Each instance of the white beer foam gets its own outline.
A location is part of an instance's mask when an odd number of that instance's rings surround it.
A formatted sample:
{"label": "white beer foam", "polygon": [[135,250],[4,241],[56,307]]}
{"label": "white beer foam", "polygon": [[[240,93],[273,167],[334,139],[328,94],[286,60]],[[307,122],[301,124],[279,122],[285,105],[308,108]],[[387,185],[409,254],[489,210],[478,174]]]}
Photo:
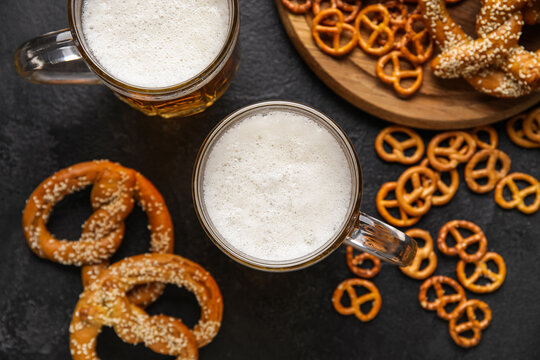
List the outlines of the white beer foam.
{"label": "white beer foam", "polygon": [[226,41],[229,23],[229,14],[228,1],[224,0],[83,0],[82,25],[84,37],[90,50],[106,72],[122,81],[136,86],[154,88],[172,86],[183,82],[195,76],[205,69],[216,57]]}
{"label": "white beer foam", "polygon": [[284,111],[273,111],[265,114],[254,115],[243,120],[226,131],[217,141],[211,150],[204,170],[203,199],[212,222],[223,237],[237,249],[258,259],[271,260],[288,260],[300,257],[318,249],[334,236],[344,220],[349,206],[351,194],[351,173],[345,154],[335,138],[325,129],[314,121],[302,115]]}

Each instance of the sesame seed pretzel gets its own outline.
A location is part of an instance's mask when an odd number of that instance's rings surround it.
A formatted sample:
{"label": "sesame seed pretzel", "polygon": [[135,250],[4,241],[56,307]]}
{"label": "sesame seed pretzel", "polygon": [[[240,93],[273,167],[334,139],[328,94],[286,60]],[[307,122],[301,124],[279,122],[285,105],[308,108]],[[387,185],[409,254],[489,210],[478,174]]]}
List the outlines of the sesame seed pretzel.
{"label": "sesame seed pretzel", "polygon": [[[343,315],[350,315],[354,314],[360,321],[365,322],[372,320],[379,313],[381,306],[381,296],[376,286],[371,282],[364,279],[355,278],[346,280],[339,284],[335,290],[332,298],[332,302],[336,311]],[[354,286],[360,286],[366,288],[369,292],[361,296],[357,296]],[[346,307],[342,305],[341,300],[346,291],[350,299],[350,306]],[[361,308],[361,305],[367,302],[372,302],[372,307],[368,313],[364,313]]]}
{"label": "sesame seed pretzel", "polygon": [[[401,208],[408,214],[412,216],[421,216],[427,213],[431,207],[432,203],[432,197],[437,187],[437,176],[431,169],[421,166],[414,166],[404,171],[398,180],[395,192],[396,192],[396,198]],[[409,192],[406,190],[406,186],[409,181],[411,182],[413,191]],[[418,205],[418,201],[422,202],[420,206],[413,206]]]}
{"label": "sesame seed pretzel", "polygon": [[530,2],[523,8],[523,10],[524,22],[529,25],[540,24],[540,0],[534,0]]}
{"label": "sesame seed pretzel", "polygon": [[[347,264],[350,270],[356,275],[362,278],[372,278],[380,272],[381,268],[381,264],[380,260],[376,257],[370,254],[364,252],[360,252],[356,256],[354,253],[355,249],[351,246],[347,246],[346,253]],[[372,268],[362,268],[361,265],[366,261],[372,264]]]}
{"label": "sesame seed pretzel", "polygon": [[[394,34],[390,27],[390,14],[387,8],[380,4],[374,4],[366,7],[360,11],[355,21],[355,28],[358,35],[358,42],[360,46],[366,53],[377,56],[381,56],[389,51],[393,48],[394,38]],[[362,28],[366,27],[370,31],[367,40],[362,35]],[[375,43],[379,44],[379,39],[382,39],[383,44],[377,47]]]}
{"label": "sesame seed pretzel", "polygon": [[[496,186],[494,194],[496,203],[505,209],[511,209],[516,208],[523,213],[527,214],[531,214],[537,211],[540,207],[540,184],[538,180],[530,175],[523,173],[512,173],[503,178]],[[512,200],[506,200],[503,195],[504,187],[508,187],[512,194]],[[523,181],[529,183],[530,185],[520,190],[515,181]],[[535,197],[533,202],[528,205],[525,202],[525,198],[531,195]]]}
{"label": "sesame seed pretzel", "polygon": [[[427,151],[427,155],[430,165],[435,169],[439,171],[449,171],[456,168],[460,163],[468,161],[474,154],[476,149],[476,143],[471,135],[462,131],[451,131],[440,133],[433,137],[428,146]],[[440,144],[447,140],[449,141],[449,146],[441,146]]]}
{"label": "sesame seed pretzel", "polygon": [[[467,289],[476,293],[488,293],[497,290],[504,282],[506,275],[506,266],[503,258],[498,254],[494,252],[487,252],[481,259],[474,262],[475,268],[471,276],[467,276],[465,270],[467,262],[460,260],[457,265],[456,271],[457,277],[461,284]],[[488,261],[493,261],[496,265],[498,270],[495,272],[489,269],[487,265]],[[481,277],[488,279],[490,283],[481,285],[476,283]]]}
{"label": "sesame seed pretzel", "polygon": [[533,142],[540,143],[540,108],[538,108],[531,112],[523,122],[523,130],[526,137]]}
{"label": "sesame seed pretzel", "polygon": [[[411,14],[406,21],[405,26],[406,33],[401,40],[401,44],[400,48],[404,56],[410,60],[413,64],[422,64],[428,60],[433,54],[433,40],[424,24],[423,19],[421,14]],[[420,31],[416,31],[414,25],[416,24],[420,24],[424,27]],[[411,51],[411,46],[415,50]]]}
{"label": "sesame seed pretzel", "polygon": [[[485,126],[480,126],[475,128],[470,131],[471,136],[473,137],[478,147],[484,149],[496,149],[498,146],[498,134],[496,130],[492,126],[488,125],[483,125]],[[489,143],[484,142],[480,139],[478,134],[482,132],[488,133],[489,139]]]}
{"label": "sesame seed pretzel", "polygon": [[[454,220],[445,224],[440,230],[437,241],[439,250],[446,255],[451,256],[459,255],[461,259],[468,262],[472,262],[480,260],[487,253],[487,239],[480,227],[470,221],[462,220]],[[472,254],[467,253],[467,247],[475,243],[478,243],[478,250]],[[456,243],[453,247],[448,246],[446,241],[449,233],[452,235]],[[465,229],[473,233],[471,236],[463,237],[459,231],[460,228]]]}
{"label": "sesame seed pretzel", "polygon": [[[423,140],[415,131],[409,128],[400,126],[391,126],[382,130],[377,137],[375,141],[375,148],[378,155],[383,159],[389,162],[396,162],[404,164],[413,164],[419,161],[423,155],[425,147]],[[409,138],[403,141],[399,141],[392,135],[395,133],[405,133]],[[411,148],[417,148],[412,156],[405,156],[405,150],[410,149]],[[392,147],[392,153],[385,152],[384,145],[385,142]]]}
{"label": "sesame seed pretzel", "polygon": [[[437,206],[444,205],[451,201],[457,192],[460,182],[459,178],[459,174],[457,170],[453,169],[448,172],[450,175],[450,183],[448,184],[445,183],[442,178],[442,173],[434,170],[437,178],[437,183],[436,181],[437,188],[432,198],[432,205]],[[429,162],[427,158],[420,163],[420,166],[429,167]]]}
{"label": "sesame seed pretzel", "polygon": [[[34,253],[41,257],[66,265],[83,266],[82,273],[83,286],[88,285],[106,267],[108,259],[112,256],[122,242],[124,231],[124,220],[132,210],[135,202],[139,203],[148,216],[151,239],[150,251],[164,253],[173,251],[174,242],[172,222],[164,200],[155,187],[142,175],[133,170],[108,161],[94,161],[80,163],[59,171],[41,183],[34,191],[27,202],[23,215],[23,229],[28,244]],[[78,241],[59,240],[49,232],[46,225],[54,206],[67,195],[80,190],[92,184],[91,201],[94,212],[84,224],[81,236]],[[130,299],[139,305],[146,306],[158,298],[164,289],[164,284],[150,284],[146,286],[135,288],[130,294]]]}
{"label": "sesame seed pretzel", "polygon": [[477,32],[479,36],[475,41],[463,31],[450,16],[446,8],[444,0],[419,0],[419,5],[429,30],[442,51],[432,62],[431,66],[435,75],[444,78],[455,78],[462,77],[466,80],[476,89],[490,95],[505,98],[517,97],[530,93],[540,85],[540,51],[532,52],[525,50],[518,42],[523,24],[522,14],[520,10],[529,0],[515,0],[511,2],[500,2],[500,0],[484,0],[477,22]]}
{"label": "sesame seed pretzel", "polygon": [[[70,327],[70,348],[74,360],[97,360],[96,347],[96,339],[103,326],[113,327],[117,335],[126,342],[133,344],[144,342],[146,346],[159,353],[177,356],[177,359],[197,359],[197,348],[208,344],[216,335],[221,324],[223,305],[221,294],[215,280],[204,268],[188,260],[174,254],[144,254],[125,259],[110,266],[93,282],[83,292],[75,308]],[[130,302],[126,294],[132,287],[151,282],[169,283],[185,288],[194,293],[201,307],[201,318],[196,326],[191,331],[178,319],[162,315],[150,316],[141,308]]]}
{"label": "sesame seed pretzel", "polygon": [[[492,312],[488,304],[480,300],[472,299],[456,307],[456,316],[452,317],[449,322],[449,331],[452,338],[456,344],[462,347],[467,348],[475,346],[480,342],[482,330],[484,330],[490,324],[492,317]],[[481,321],[477,320],[475,312],[477,309],[483,312],[483,318]],[[473,336],[472,338],[459,335],[468,331],[473,331]],[[458,322],[463,315],[467,316],[467,322]]]}
{"label": "sesame seed pretzel", "polygon": [[[434,276],[424,281],[420,288],[418,299],[422,308],[432,311],[436,310],[439,317],[445,320],[449,320],[455,317],[458,313],[459,306],[466,302],[465,292],[458,282],[446,276]],[[432,301],[428,301],[428,291],[431,287],[435,292],[436,298]],[[456,302],[458,305],[454,310],[449,313],[446,311],[445,306]],[[454,294],[447,294],[442,285],[443,284],[454,290]]]}
{"label": "sesame seed pretzel", "polygon": [[[399,267],[399,270],[406,275],[417,280],[425,279],[434,273],[437,266],[437,257],[433,249],[433,241],[431,235],[427,231],[420,229],[409,229],[406,233],[408,236],[414,238],[415,240],[419,239],[424,240],[425,243],[423,247],[418,247],[416,254],[411,264],[406,267]],[[424,260],[428,260],[428,265],[423,269],[420,268]]]}
{"label": "sesame seed pretzel", "polygon": [[[511,163],[510,157],[502,151],[497,149],[483,149],[478,152],[470,159],[465,168],[465,179],[469,189],[477,193],[486,193],[494,189],[498,181],[507,175],[510,169]],[[485,161],[487,161],[485,168],[480,169],[476,169],[476,165]],[[477,179],[487,179],[487,183],[483,184],[478,183]],[[498,171],[497,169],[497,163],[500,163],[501,167]]]}
{"label": "sesame seed pretzel", "polygon": [[307,12],[312,6],[312,0],[306,0],[302,2],[301,0],[281,0],[282,4],[290,11],[296,14],[302,14]]}
{"label": "sesame seed pretzel", "polygon": [[[392,192],[394,192],[397,185],[397,182],[388,182],[383,184],[378,193],[376,199],[376,205],[379,212],[384,219],[389,223],[395,226],[403,227],[407,227],[415,225],[419,221],[421,217],[419,216],[415,217],[413,216],[409,216],[401,207],[397,199],[387,199],[388,195]],[[397,218],[391,215],[388,209],[392,208],[399,208],[400,218]],[[421,206],[422,204],[420,200],[417,201],[417,206]]]}
{"label": "sesame seed pretzel", "polygon": [[[376,73],[379,79],[388,84],[393,85],[395,91],[402,96],[409,96],[415,93],[419,89],[422,84],[423,78],[423,68],[418,64],[412,62],[400,51],[395,50],[379,58],[376,65]],[[413,69],[411,70],[402,70],[401,67],[400,60],[411,62]],[[402,79],[414,79],[413,84],[408,87],[401,85]],[[388,62],[391,62],[392,66],[392,72],[390,76],[384,70]]]}
{"label": "sesame seed pretzel", "polygon": [[540,148],[540,142],[535,142],[530,140],[525,136],[523,128],[523,121],[527,118],[527,114],[521,114],[512,118],[507,121],[506,126],[507,133],[511,140],[517,145],[529,149]]}
{"label": "sesame seed pretzel", "polygon": [[[312,35],[319,48],[326,53],[333,56],[342,56],[348,54],[355,48],[358,36],[356,29],[351,25],[345,22],[343,14],[341,11],[335,8],[329,8],[322,11],[313,19],[312,30]],[[340,42],[341,36],[344,30],[351,32],[352,34],[351,38],[345,45],[341,46]],[[326,44],[321,38],[320,33],[326,34],[332,36],[332,47]],[[321,25],[326,20],[331,20],[337,16],[337,20],[334,25]]]}

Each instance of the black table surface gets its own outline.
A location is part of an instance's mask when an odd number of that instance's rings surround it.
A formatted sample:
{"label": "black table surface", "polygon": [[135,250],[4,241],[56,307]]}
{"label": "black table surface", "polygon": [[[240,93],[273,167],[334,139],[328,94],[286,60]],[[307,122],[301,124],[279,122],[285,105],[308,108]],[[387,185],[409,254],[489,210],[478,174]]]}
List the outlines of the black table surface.
{"label": "black table surface", "polygon": [[[420,282],[406,277],[392,265],[384,264],[381,272],[373,281],[380,290],[383,304],[379,315],[370,323],[362,323],[353,316],[343,316],[336,313],[330,301],[334,288],[343,280],[353,276],[345,264],[345,247],[340,248],[323,261],[305,270],[282,274],[260,272],[235,263],[218,250],[206,236],[197,219],[191,199],[191,172],[197,152],[205,136],[219,120],[240,107],[263,100],[284,99],[307,103],[330,115],[345,129],[357,149],[363,168],[364,182],[363,211],[376,215],[375,195],[382,182],[396,180],[405,167],[383,162],[374,151],[374,138],[387,123],[355,108],[330,91],[308,68],[293,48],[282,27],[273,0],[241,0],[241,66],[229,90],[212,108],[197,116],[174,120],[146,117],[119,101],[105,86],[48,86],[31,84],[18,78],[13,65],[13,52],[19,44],[40,34],[67,26],[66,1],[1,0],[0,5],[0,226],[2,237],[0,259],[0,359],[69,359],[68,327],[73,309],[82,290],[79,268],[60,265],[37,257],[27,247],[21,227],[21,214],[27,197],[42,180],[61,168],[90,159],[109,159],[140,171],[152,181],[165,197],[174,222],[176,243],[175,252],[204,266],[215,278],[223,293],[225,309],[221,330],[212,343],[200,350],[201,359],[351,359],[355,358],[430,359],[540,359],[540,288],[538,281],[540,274],[540,213],[528,216],[515,211],[504,211],[493,202],[493,194],[479,195],[472,193],[462,181],[457,195],[449,205],[431,210],[418,225],[436,236],[440,227],[450,219],[469,219],[482,227],[489,240],[489,248],[505,257],[508,271],[504,286],[494,293],[485,295],[466,294],[487,302],[493,310],[493,319],[479,346],[465,351],[455,345],[449,336],[447,323],[420,308],[417,298]],[[76,238],[80,232],[80,225],[91,213],[88,190],[70,196],[57,205],[49,229],[58,236]],[[164,295],[147,310],[152,314],[163,313],[178,317],[191,326],[198,321],[199,308],[193,294],[168,285]],[[106,328],[98,338],[98,351],[102,359],[167,359],[143,347],[125,344]],[[138,208],[127,218],[125,239],[113,261],[146,251],[149,237],[144,213]],[[540,178],[540,150],[522,150],[509,141],[502,124],[498,124],[500,147],[512,157],[512,171],[523,171]],[[439,255],[437,274],[455,277],[456,259]],[[427,141],[433,132],[421,132]]]}

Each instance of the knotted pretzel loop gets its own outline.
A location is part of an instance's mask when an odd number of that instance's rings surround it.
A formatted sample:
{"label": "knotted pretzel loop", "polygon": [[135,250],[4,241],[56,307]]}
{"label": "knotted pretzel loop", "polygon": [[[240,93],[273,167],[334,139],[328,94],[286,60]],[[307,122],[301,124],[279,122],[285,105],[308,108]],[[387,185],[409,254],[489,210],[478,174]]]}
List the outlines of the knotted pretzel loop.
{"label": "knotted pretzel loop", "polygon": [[[516,208],[523,213],[527,214],[531,214],[537,211],[540,207],[540,184],[537,179],[527,174],[521,173],[513,173],[500,180],[495,189],[495,200],[503,209],[511,209]],[[505,187],[508,187],[512,194],[512,200],[508,201],[504,199],[503,192]],[[520,190],[515,181],[523,181],[529,183],[530,185]],[[525,203],[525,199],[529,196],[534,196],[534,201],[528,205]]]}
{"label": "knotted pretzel loop", "polygon": [[532,141],[525,136],[523,128],[523,121],[527,118],[527,114],[520,114],[510,119],[506,124],[506,129],[509,136],[512,141],[517,145],[522,147],[531,149],[536,148],[540,148],[540,142],[536,142]]}
{"label": "knotted pretzel loop", "polygon": [[[427,231],[420,229],[411,229],[405,232],[410,237],[416,240],[420,239],[424,241],[424,247],[418,247],[415,257],[410,265],[406,267],[400,267],[399,270],[406,275],[417,280],[425,279],[434,273],[437,266],[437,257],[433,250],[433,241],[431,235]],[[423,269],[420,268],[424,260],[428,260],[428,265]]]}
{"label": "knotted pretzel loop", "polygon": [[312,6],[312,0],[306,0],[302,2],[301,0],[281,0],[283,5],[292,12],[296,14],[302,14],[307,12]]}
{"label": "knotted pretzel loop", "polygon": [[[415,166],[408,169],[402,174],[398,180],[395,192],[396,192],[396,198],[401,208],[408,214],[412,216],[422,216],[431,208],[432,202],[432,197],[437,187],[437,176],[431,169],[421,166]],[[412,192],[407,192],[406,186],[409,181],[411,182],[412,188]],[[419,206],[414,206],[419,200],[423,204]]]}
{"label": "knotted pretzel loop", "polygon": [[[462,347],[467,348],[477,345],[481,339],[481,332],[490,324],[492,317],[492,312],[488,304],[482,301],[476,299],[472,299],[458,306],[456,316],[451,318],[449,322],[449,331],[452,338],[456,344]],[[483,318],[480,322],[476,317],[475,310],[481,310],[483,314]],[[459,335],[471,330],[474,337],[470,338]],[[457,323],[464,314],[467,316],[467,322]]]}
{"label": "knotted pretzel loop", "polygon": [[[370,254],[363,252],[361,252],[355,256],[354,251],[355,249],[351,246],[347,246],[346,253],[347,264],[350,270],[356,275],[362,278],[372,278],[379,273],[381,268],[381,264],[380,260],[376,257]],[[362,268],[361,265],[366,261],[372,264],[371,268]]]}
{"label": "knotted pretzel loop", "polygon": [[[467,289],[476,293],[488,293],[497,290],[504,282],[506,274],[506,266],[503,258],[498,254],[494,252],[488,252],[479,260],[474,262],[475,269],[471,276],[467,276],[465,271],[467,262],[460,260],[457,265],[456,271],[458,280]],[[497,267],[497,272],[490,270],[487,265],[488,261],[493,261]],[[482,277],[489,280],[489,283],[482,285],[475,283]]]}
{"label": "knotted pretzel loop", "polygon": [[[400,60],[407,61],[411,61],[405,57],[401,51],[393,51],[379,58],[376,67],[377,76],[384,82],[393,85],[395,91],[400,95],[405,96],[409,96],[415,93],[421,87],[423,76],[423,68],[417,64],[411,62],[413,70],[401,70]],[[401,83],[405,79],[415,79],[412,85],[408,87],[404,87]],[[389,61],[391,61],[392,67],[392,71],[391,76],[387,74],[384,69]]]}
{"label": "knotted pretzel loop", "polygon": [[[478,147],[485,149],[496,149],[498,146],[498,136],[497,132],[493,127],[488,125],[477,127],[471,130],[470,132]],[[484,142],[480,139],[478,134],[482,132],[488,133],[489,139],[489,143]]]}
{"label": "knotted pretzel loop", "polygon": [[345,22],[349,23],[354,21],[358,15],[360,11],[362,4],[361,0],[336,0],[337,2],[337,8],[341,10],[344,14],[344,18]]}
{"label": "knotted pretzel loop", "polygon": [[[355,21],[355,28],[358,34],[358,41],[360,46],[366,53],[377,56],[380,56],[386,53],[392,49],[394,41],[394,35],[389,25],[390,19],[390,15],[388,9],[384,6],[380,4],[374,4],[366,7],[360,11]],[[362,36],[362,28],[365,27],[372,32],[370,32],[367,40]],[[381,40],[384,44],[381,46],[375,47],[376,43],[380,43]]]}
{"label": "knotted pretzel loop", "polygon": [[[494,189],[498,181],[507,175],[510,169],[511,163],[510,157],[502,151],[497,149],[483,149],[475,154],[468,162],[465,168],[465,179],[468,186],[471,190],[477,193],[486,193]],[[483,161],[487,161],[485,168],[480,169],[476,169],[477,165]],[[486,183],[482,185],[478,183],[477,179],[487,179]],[[500,170],[497,170],[497,162],[501,165]]]}
{"label": "knotted pretzel loop", "polygon": [[[463,261],[472,262],[480,260],[486,253],[487,249],[487,239],[480,227],[470,221],[462,220],[454,220],[445,224],[441,229],[437,241],[439,250],[446,255],[451,256],[458,255]],[[449,247],[446,242],[449,232],[452,236],[456,243],[454,247]],[[470,245],[478,243],[478,250],[472,254],[467,253],[467,249]],[[473,233],[472,235],[464,238],[459,231],[460,228],[465,229]]]}
{"label": "knotted pretzel loop", "polygon": [[[407,227],[415,225],[420,219],[420,217],[414,217],[410,216],[401,208],[397,199],[387,199],[388,195],[392,192],[394,192],[397,185],[397,182],[386,182],[380,189],[377,195],[376,202],[377,208],[382,217],[389,223],[395,226],[403,227]],[[393,208],[399,208],[400,218],[397,218],[391,215],[388,210]],[[419,200],[415,203],[418,207],[422,206],[422,202]]]}
{"label": "knotted pretzel loop", "polygon": [[[456,168],[459,163],[466,162],[474,155],[476,148],[476,143],[471,135],[462,131],[451,131],[440,133],[433,137],[428,146],[427,151],[427,155],[430,165],[435,169],[439,171],[449,171]],[[447,140],[449,141],[449,146],[441,146],[440,144]]]}
{"label": "knotted pretzel loop", "polygon": [[[354,314],[360,321],[365,322],[372,320],[379,313],[381,306],[381,296],[376,286],[371,282],[364,279],[355,278],[346,280],[339,284],[334,293],[332,299],[333,305],[337,312],[343,315],[350,315]],[[360,286],[365,288],[370,292],[361,296],[357,296],[354,286]],[[345,291],[347,293],[350,299],[350,306],[348,307],[343,306],[341,301]],[[373,302],[370,310],[368,313],[364,313],[361,308],[361,305],[367,302]]]}
{"label": "knotted pretzel loop", "polygon": [[[401,44],[400,48],[404,56],[410,60],[413,64],[422,64],[428,60],[433,54],[433,40],[424,24],[421,14],[411,14],[406,22],[405,28],[406,32],[405,36],[401,40]],[[414,25],[419,23],[423,25],[423,29],[417,32]],[[414,48],[414,52],[410,51]]]}
{"label": "knotted pretzel loop", "polygon": [[[337,8],[337,0],[314,0],[313,3],[312,8],[312,12],[314,16],[316,16],[323,10],[330,8]],[[333,19],[325,19],[322,23],[325,25],[335,25],[337,21]],[[323,9],[322,7],[322,3],[327,1],[329,2],[329,6]]]}
{"label": "knotted pretzel loop", "polygon": [[540,107],[530,113],[524,121],[523,124],[523,129],[524,133],[528,139],[536,143],[540,143]]}
{"label": "knotted pretzel loop", "polygon": [[[454,280],[445,276],[434,276],[424,281],[425,282],[421,285],[418,297],[421,307],[431,311],[436,310],[439,317],[445,320],[449,320],[453,318],[457,315],[461,305],[466,302],[465,290]],[[430,302],[427,298],[428,290],[433,287],[436,295],[436,299]],[[448,313],[445,308],[448,304],[452,304],[457,303],[458,305],[452,312]],[[453,289],[456,292],[452,294],[446,294],[444,289],[443,284]]]}
{"label": "knotted pretzel loop", "polygon": [[[70,347],[74,360],[96,360],[96,338],[102,326],[112,326],[119,337],[127,342],[135,344],[142,342],[158,353],[176,356],[180,359],[197,357],[197,348],[206,345],[215,337],[221,324],[223,304],[219,288],[209,273],[197,264],[176,255],[168,254],[145,254],[125,259],[112,265],[84,290],[75,309],[70,328]],[[171,283],[192,291],[201,305],[201,319],[191,332],[177,319],[162,315],[150,316],[142,309],[129,301],[125,293],[135,286],[151,282]]]}
{"label": "knotted pretzel loop", "polygon": [[[342,56],[347,54],[353,50],[357,41],[358,34],[355,28],[351,25],[344,22],[344,17],[340,10],[334,8],[330,8],[320,12],[313,20],[312,29],[312,35],[320,49],[330,55],[337,56]],[[342,32],[346,30],[352,33],[351,39],[343,46],[340,44]],[[326,34],[332,36],[332,47],[328,46],[321,38],[320,33]],[[333,20],[331,19],[337,18],[335,25],[329,26],[321,25],[327,19]]]}
{"label": "knotted pretzel loop", "polygon": [[[424,152],[424,143],[421,137],[413,130],[406,127],[398,126],[391,126],[382,130],[377,137],[375,141],[375,148],[378,155],[387,162],[396,162],[404,164],[414,164],[420,160]],[[402,133],[408,135],[407,139],[403,141],[397,140],[394,136],[395,133]],[[410,156],[405,155],[406,149],[416,148],[415,152]],[[391,153],[385,152],[384,145],[385,142],[390,145],[392,149]]]}
{"label": "knotted pretzel loop", "polygon": [[[446,204],[451,201],[454,196],[458,190],[460,181],[459,176],[458,170],[454,169],[449,171],[450,177],[450,183],[448,184],[445,183],[442,178],[442,173],[435,171],[437,179],[437,189],[432,198],[432,204],[435,206],[441,206]],[[421,162],[420,166],[429,167],[429,162],[427,158]]]}

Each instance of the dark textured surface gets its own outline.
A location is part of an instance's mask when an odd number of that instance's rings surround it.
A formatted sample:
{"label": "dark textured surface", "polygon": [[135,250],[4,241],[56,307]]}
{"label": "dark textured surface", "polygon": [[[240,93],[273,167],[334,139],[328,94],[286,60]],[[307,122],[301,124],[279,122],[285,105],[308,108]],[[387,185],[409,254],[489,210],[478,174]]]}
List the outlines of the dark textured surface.
{"label": "dark textured surface", "polygon": [[[90,159],[107,158],[137,169],[153,181],[167,201],[174,221],[176,240],[175,252],[199,263],[214,275],[224,295],[225,311],[222,328],[215,340],[200,351],[201,359],[350,359],[354,358],[431,359],[540,359],[540,288],[537,283],[540,272],[540,214],[526,216],[514,211],[504,211],[494,204],[492,195],[474,195],[462,183],[458,195],[448,206],[433,209],[417,226],[430,230],[433,236],[446,221],[457,218],[474,220],[488,235],[490,249],[504,255],[508,268],[508,276],[502,288],[492,295],[467,295],[484,300],[492,307],[494,317],[479,346],[470,350],[461,350],[450,340],[446,322],[421,309],[416,299],[420,282],[408,278],[386,263],[374,282],[382,292],[383,304],[379,317],[365,325],[354,318],[337,315],[329,300],[336,285],[352,275],[346,267],[344,247],[338,250],[324,261],[306,270],[283,274],[269,274],[245,268],[228,259],[206,237],[196,218],[191,199],[191,171],[198,148],[207,133],[223,117],[239,107],[258,101],[277,98],[300,101],[318,108],[335,119],[349,134],[359,154],[363,167],[365,186],[363,211],[376,215],[374,199],[380,184],[398,178],[404,167],[381,162],[373,150],[374,137],[387,124],[364,113],[337,97],[316,78],[297,55],[281,26],[273,1],[241,0],[241,66],[232,86],[221,100],[205,113],[191,118],[169,121],[145,117],[118,100],[104,86],[46,86],[27,83],[16,76],[12,60],[14,49],[21,43],[39,34],[67,26],[66,1],[1,0],[0,5],[0,110],[0,227],[2,238],[0,259],[0,359],[69,359],[68,325],[81,288],[78,268],[61,266],[36,257],[26,246],[20,224],[25,199],[42,180],[61,168]],[[59,203],[49,226],[57,235],[75,238],[80,231],[80,225],[91,212],[86,190]],[[197,321],[199,311],[194,297],[186,291],[170,287],[159,301],[150,307],[150,313],[162,312],[180,317],[190,326]],[[140,346],[135,347],[122,343],[109,329],[100,334],[98,347],[101,359],[166,359]],[[137,209],[127,220],[127,232],[122,246],[115,259],[145,251],[148,240],[145,215]],[[525,171],[540,178],[540,150],[522,150],[510,142],[499,124],[502,149],[511,155],[513,171]],[[456,259],[440,257],[439,274],[454,276]]]}

